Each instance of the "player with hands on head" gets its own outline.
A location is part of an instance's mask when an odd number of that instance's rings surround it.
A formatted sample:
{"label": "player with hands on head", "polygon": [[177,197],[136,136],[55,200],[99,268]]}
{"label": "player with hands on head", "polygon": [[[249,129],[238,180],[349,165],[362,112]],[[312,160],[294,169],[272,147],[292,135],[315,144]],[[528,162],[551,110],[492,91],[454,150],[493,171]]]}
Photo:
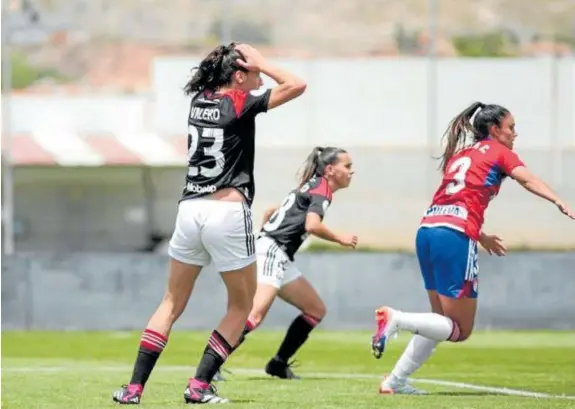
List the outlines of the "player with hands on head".
{"label": "player with hands on head", "polygon": [[[478,282],[477,242],[490,254],[505,256],[506,249],[500,237],[482,232],[485,211],[490,201],[497,195],[504,180],[510,177],[530,192],[552,203],[565,215],[573,219],[574,213],[546,184],[531,172],[513,151],[514,143],[517,136],[514,117],[507,109],[499,105],[476,102],[453,119],[446,133],[446,147],[441,159],[442,181],[422,219],[416,237],[416,252],[425,288],[428,293],[432,313],[411,313],[398,310],[386,306],[376,310],[377,329],[372,339],[372,352],[376,358],[380,358],[388,340],[401,330],[411,331],[414,335],[390,375],[384,378],[379,387],[380,393],[393,393],[416,394],[423,393],[406,382],[407,377],[411,375],[428,360],[437,345],[442,341],[459,342],[468,339],[473,330],[477,306]],[[468,143],[469,135],[472,141]]]}
{"label": "player with hands on head", "polygon": [[[249,45],[232,43],[216,47],[202,60],[183,90],[191,98],[188,119],[188,165],[183,192],[178,207],[174,231],[170,241],[168,251],[170,258],[168,284],[163,300],[149,321],[141,337],[139,348],[130,383],[113,393],[113,400],[120,404],[139,404],[146,384],[160,355],[166,346],[173,325],[183,312],[193,291],[195,282],[203,268],[212,263],[223,279],[228,295],[226,315],[210,336],[194,375],[188,382],[184,395],[185,402],[198,404],[227,403],[228,399],[220,397],[211,383],[222,364],[229,356],[238,342],[251,309],[256,288],[256,259],[251,208],[255,193],[254,168],[255,144],[255,117],[279,106],[301,95],[307,88],[305,82],[293,74],[270,63],[255,49]],[[278,83],[275,87],[260,92],[262,72]]]}

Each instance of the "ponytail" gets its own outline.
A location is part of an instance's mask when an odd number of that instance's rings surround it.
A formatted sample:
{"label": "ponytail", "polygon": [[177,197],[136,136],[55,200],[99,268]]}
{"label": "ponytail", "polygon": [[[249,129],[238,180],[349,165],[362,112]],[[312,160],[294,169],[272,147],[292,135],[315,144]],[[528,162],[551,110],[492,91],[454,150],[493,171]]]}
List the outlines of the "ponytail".
{"label": "ponytail", "polygon": [[[478,142],[489,138],[492,126],[501,127],[503,119],[510,113],[509,110],[502,106],[494,104],[485,104],[481,102],[475,102],[453,119],[445,133],[444,137],[447,141],[445,150],[441,157],[440,169],[445,173],[447,165],[452,157],[463,148],[466,146],[466,138],[469,132],[472,134],[473,142]],[[471,121],[473,117],[473,124]]]}
{"label": "ponytail", "polygon": [[478,109],[483,109],[486,105],[481,102],[475,102],[454,118],[451,121],[443,137],[446,141],[446,146],[444,152],[439,159],[441,160],[440,167],[441,171],[445,173],[447,165],[451,158],[460,150],[465,146],[466,137],[469,132],[473,133],[477,138],[477,133],[471,121]]}
{"label": "ponytail", "polygon": [[311,179],[316,176],[323,176],[326,166],[334,164],[337,162],[339,153],[348,153],[344,149],[333,147],[322,147],[318,146],[313,148],[313,149],[306,159],[303,166],[298,173],[298,187],[300,188]]}
{"label": "ponytail", "polygon": [[313,149],[306,159],[302,168],[300,169],[298,179],[299,179],[299,183],[298,187],[301,188],[305,183],[318,174],[321,165],[320,160],[321,155],[325,148],[317,146],[313,148]]}

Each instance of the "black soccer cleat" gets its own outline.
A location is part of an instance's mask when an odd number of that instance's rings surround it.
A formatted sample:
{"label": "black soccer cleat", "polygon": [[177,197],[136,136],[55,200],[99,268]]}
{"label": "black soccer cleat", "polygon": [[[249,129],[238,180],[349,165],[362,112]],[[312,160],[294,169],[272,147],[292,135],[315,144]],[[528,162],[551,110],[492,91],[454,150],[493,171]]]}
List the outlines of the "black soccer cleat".
{"label": "black soccer cleat", "polygon": [[190,404],[209,404],[230,403],[230,400],[219,396],[218,397],[217,390],[214,385],[206,385],[199,382],[192,378],[184,392],[184,397],[185,403]]}
{"label": "black soccer cleat", "polygon": [[291,366],[293,366],[294,362],[288,363],[274,357],[268,363],[265,368],[265,372],[269,375],[273,377],[277,377],[281,379],[301,379],[299,376],[295,375],[291,369]]}
{"label": "black soccer cleat", "polygon": [[139,404],[143,393],[143,388],[141,385],[133,384],[123,385],[122,388],[114,392],[112,397],[114,402],[121,404]]}

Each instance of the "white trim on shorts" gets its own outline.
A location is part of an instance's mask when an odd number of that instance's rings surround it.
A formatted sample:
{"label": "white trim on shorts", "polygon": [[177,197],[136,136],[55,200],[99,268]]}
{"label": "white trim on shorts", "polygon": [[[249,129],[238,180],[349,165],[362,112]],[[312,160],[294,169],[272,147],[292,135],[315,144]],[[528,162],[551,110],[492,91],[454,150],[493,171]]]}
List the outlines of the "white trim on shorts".
{"label": "white trim on shorts", "polygon": [[250,207],[244,202],[242,202],[243,207],[244,219],[244,227],[246,238],[245,240],[246,244],[246,254],[249,256],[254,255],[256,251],[255,242],[256,241],[255,236],[253,233],[253,220]]}
{"label": "white trim on shorts", "polygon": [[477,278],[478,274],[478,252],[477,243],[474,239],[469,238],[467,261],[465,275],[465,281],[473,281]]}
{"label": "white trim on shorts", "polygon": [[302,274],[297,267],[275,240],[269,237],[263,236],[259,236],[256,242],[257,266],[257,279],[258,283],[270,285],[279,289],[302,276]]}

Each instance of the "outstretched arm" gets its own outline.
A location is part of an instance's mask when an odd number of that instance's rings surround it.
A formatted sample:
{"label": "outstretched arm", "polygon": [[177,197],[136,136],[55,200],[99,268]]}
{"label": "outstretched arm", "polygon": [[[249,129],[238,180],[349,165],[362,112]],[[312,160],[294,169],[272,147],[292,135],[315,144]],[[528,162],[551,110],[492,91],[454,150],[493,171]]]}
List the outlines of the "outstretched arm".
{"label": "outstretched arm", "polygon": [[510,176],[528,191],[555,204],[561,212],[573,219],[575,219],[575,215],[572,210],[568,207],[548,185],[540,179],[524,166],[519,166],[512,169]]}
{"label": "outstretched arm", "polygon": [[560,200],[559,198],[552,190],[549,186],[537,177],[525,166],[519,166],[514,168],[510,176],[526,189],[532,193],[549,201],[555,203]]}

